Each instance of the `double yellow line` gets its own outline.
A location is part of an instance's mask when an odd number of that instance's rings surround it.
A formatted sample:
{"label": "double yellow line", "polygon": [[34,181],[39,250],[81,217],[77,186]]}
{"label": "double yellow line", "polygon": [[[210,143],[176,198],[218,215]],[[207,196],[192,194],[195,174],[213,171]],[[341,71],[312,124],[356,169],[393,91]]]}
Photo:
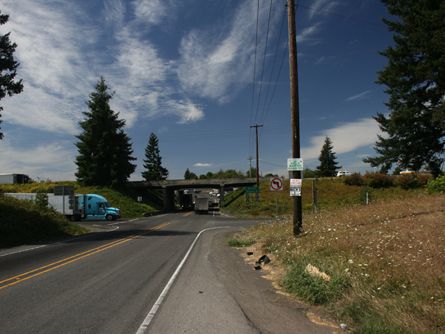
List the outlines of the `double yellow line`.
{"label": "double yellow line", "polygon": [[96,254],[125,243],[129,241],[134,239],[139,236],[148,234],[152,232],[163,228],[170,223],[163,223],[147,230],[146,232],[138,234],[134,234],[114,241],[98,247],[85,251],[46,265],[18,275],[0,281],[0,290],[13,286],[30,279],[39,276],[56,269],[90,256]]}

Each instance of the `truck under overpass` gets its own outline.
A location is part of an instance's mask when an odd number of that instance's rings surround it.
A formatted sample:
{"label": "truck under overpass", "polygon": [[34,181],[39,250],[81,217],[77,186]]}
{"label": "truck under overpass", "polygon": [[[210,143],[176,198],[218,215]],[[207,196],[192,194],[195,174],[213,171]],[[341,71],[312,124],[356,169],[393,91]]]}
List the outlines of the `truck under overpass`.
{"label": "truck under overpass", "polygon": [[187,180],[174,180],[152,181],[136,181],[130,182],[131,187],[135,190],[135,192],[141,196],[149,189],[163,189],[163,207],[164,211],[173,211],[175,207],[174,202],[174,192],[176,191],[188,189],[219,189],[222,197],[223,197],[225,189],[237,187],[244,187],[256,185],[256,178],[245,178],[243,179],[209,179]]}

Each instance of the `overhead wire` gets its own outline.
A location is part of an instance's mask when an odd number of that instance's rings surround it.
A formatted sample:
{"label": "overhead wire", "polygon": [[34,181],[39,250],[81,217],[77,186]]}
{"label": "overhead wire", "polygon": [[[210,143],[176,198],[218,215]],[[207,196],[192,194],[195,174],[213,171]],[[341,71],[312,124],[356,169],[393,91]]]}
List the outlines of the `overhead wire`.
{"label": "overhead wire", "polygon": [[269,12],[268,17],[265,46],[264,49],[262,67],[260,80],[259,85],[259,90],[258,95],[257,106],[255,114],[255,120],[258,120],[258,114],[260,106],[261,101],[261,97],[263,82],[264,72],[266,59],[268,43],[270,27],[271,14],[272,10],[272,6],[273,0],[270,0]]}
{"label": "overhead wire", "polygon": [[[251,108],[250,117],[250,121],[249,126],[251,125],[253,120],[254,106],[255,93],[256,75],[256,68],[257,54],[258,42],[259,20],[260,4],[259,0],[257,0],[257,4],[256,25],[255,42],[254,61],[253,72],[252,91]],[[250,133],[249,140],[249,149],[248,156],[250,157],[252,153],[253,149],[253,135],[252,128],[249,128]]]}
{"label": "overhead wire", "polygon": [[[273,77],[275,66],[277,62],[277,56],[279,52],[280,47],[282,44],[281,37],[285,21],[286,11],[286,4],[283,8],[283,12],[281,18],[281,22],[279,32],[277,36],[277,41],[269,77],[269,82],[273,85],[272,94],[270,89],[266,90],[266,95],[264,101],[263,108],[260,119],[264,122],[268,111],[268,104],[270,108],[271,102],[268,101],[274,100],[273,99],[275,92],[278,79],[281,73],[281,69],[283,64],[283,60],[281,58],[278,74],[274,82]],[[286,48],[284,48],[284,55],[282,58],[285,56]]]}

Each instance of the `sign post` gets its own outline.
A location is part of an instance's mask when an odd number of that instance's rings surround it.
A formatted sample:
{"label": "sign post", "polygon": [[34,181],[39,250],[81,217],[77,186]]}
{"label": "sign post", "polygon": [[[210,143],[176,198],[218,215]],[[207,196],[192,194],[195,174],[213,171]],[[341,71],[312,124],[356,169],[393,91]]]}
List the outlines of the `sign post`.
{"label": "sign post", "polygon": [[[272,192],[276,192],[283,191],[283,178],[279,177],[274,177],[270,178],[270,189]],[[278,217],[278,193],[275,198],[276,200],[276,214]]]}

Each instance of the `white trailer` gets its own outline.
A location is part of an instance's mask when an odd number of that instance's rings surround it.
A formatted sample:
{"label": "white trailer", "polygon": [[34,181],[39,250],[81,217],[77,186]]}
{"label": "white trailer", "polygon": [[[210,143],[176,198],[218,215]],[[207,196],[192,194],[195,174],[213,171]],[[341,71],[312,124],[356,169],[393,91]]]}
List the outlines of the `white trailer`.
{"label": "white trailer", "polygon": [[201,195],[196,196],[195,199],[194,207],[194,211],[198,213],[207,213],[209,210],[209,199],[208,195],[203,196],[205,195],[199,194]]}
{"label": "white trailer", "polygon": [[[76,204],[75,195],[55,195],[52,193],[48,193],[48,206],[53,208],[58,212],[66,216],[74,216],[77,212],[77,208],[75,208]],[[38,194],[36,193],[6,193],[3,195],[6,195],[20,200],[24,200],[35,201]]]}

